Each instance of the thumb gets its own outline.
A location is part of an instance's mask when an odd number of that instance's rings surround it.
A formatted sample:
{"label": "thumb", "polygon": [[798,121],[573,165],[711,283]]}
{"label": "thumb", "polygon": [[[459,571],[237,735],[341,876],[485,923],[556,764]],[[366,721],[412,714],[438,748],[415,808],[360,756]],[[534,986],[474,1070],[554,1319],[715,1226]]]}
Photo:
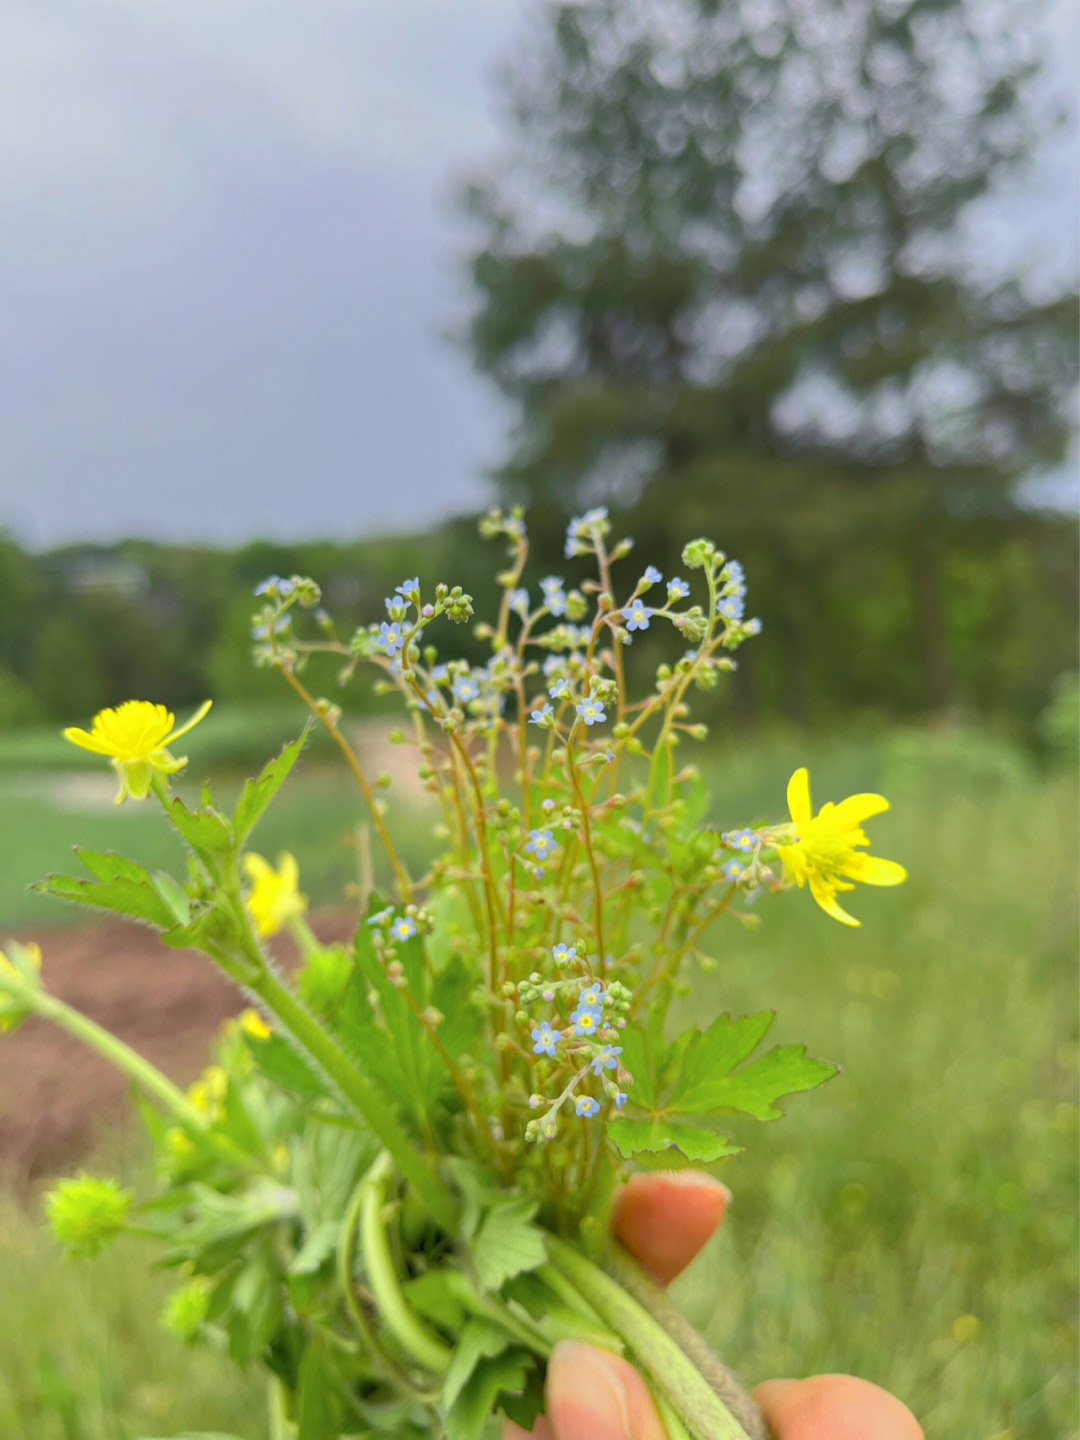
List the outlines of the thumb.
{"label": "thumb", "polygon": [[561,1341],[553,1349],[549,1363],[546,1390],[546,1411],[556,1440],[666,1440],[666,1435],[644,1380],[628,1362],[610,1353],[576,1341]]}

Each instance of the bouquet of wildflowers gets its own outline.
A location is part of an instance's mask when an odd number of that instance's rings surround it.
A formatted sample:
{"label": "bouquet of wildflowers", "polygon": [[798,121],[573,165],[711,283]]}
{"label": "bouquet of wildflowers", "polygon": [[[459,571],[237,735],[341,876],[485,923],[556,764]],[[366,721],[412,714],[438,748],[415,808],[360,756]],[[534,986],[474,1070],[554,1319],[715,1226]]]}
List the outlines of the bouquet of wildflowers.
{"label": "bouquet of wildflowers", "polygon": [[[887,802],[861,794],[813,813],[805,769],[788,786],[789,819],[722,832],[709,824],[702,778],[679,760],[679,741],[704,734],[689,718],[689,699],[735,665],[730,654],[760,627],[745,616],[743,571],[705,540],[683,550],[684,575],[665,579],[653,568],[621,585],[628,541],[610,546],[607,513],[597,509],[570,523],[567,556],[591,556],[596,576],[574,589],[550,575],[532,596],[521,586],[528,546],[520,514],[490,513],[481,531],[510,545],[498,615],[476,633],[491,646],[484,666],[439,657],[440,634],[473,620],[470,596],[408,578],[386,602],[386,618],[341,640],[312,579],[272,577],[258,588],[257,659],[276,668],[336,743],[395,879],[392,894],[361,886],[355,934],[347,944],[322,944],[307,926],[295,860],[284,854],[275,866],[248,847],[255,826],[303,752],[303,734],[244,786],[230,814],[205,790],[194,809],[171,791],[170,778],[188,762],[169,748],[206,715],[208,704],[180,729],[163,706],[130,700],[66,737],[112,762],[121,800],[154,798],[187,844],[188,874],[178,879],[115,853],[77,852],[87,874],[45,880],[48,893],[127,914],[156,928],[166,946],[198,947],[245,992],[250,1006],[223,1030],[214,1063],[187,1092],[43,988],[38,953],[14,944],[0,961],[0,1025],[46,1014],[108,1055],[131,1075],[159,1156],[160,1194],[140,1204],[111,1180],[63,1180],[47,1202],[54,1231],[75,1252],[91,1252],[122,1231],[154,1236],[181,1277],[165,1318],[186,1340],[223,1342],[239,1365],[256,1359],[271,1373],[275,1440],[381,1435],[478,1440],[493,1412],[530,1427],[541,1407],[546,1358],[559,1338],[579,1338],[626,1355],[644,1374],[672,1440],[728,1440],[765,1434],[752,1403],[607,1231],[616,1190],[634,1170],[710,1164],[733,1152],[724,1117],[776,1118],[780,1098],[819,1085],[834,1069],[794,1044],[764,1049],[771,1011],[672,1030],[668,1009],[698,965],[709,965],[711,932],[721,918],[745,921],[754,893],[805,887],[831,917],[855,925],[836,897],[854,883],[897,884],[902,868],[869,855],[861,823]],[[373,665],[380,686],[401,692],[420,779],[438,806],[442,848],[423,876],[410,874],[395,845],[393,817],[351,746],[339,707],[305,688],[305,662],[318,651],[340,656],[342,682]],[[624,649],[650,625],[672,627],[678,653],[641,698],[628,693]],[[297,940],[302,964],[288,980],[272,963],[265,940],[285,926]]]}

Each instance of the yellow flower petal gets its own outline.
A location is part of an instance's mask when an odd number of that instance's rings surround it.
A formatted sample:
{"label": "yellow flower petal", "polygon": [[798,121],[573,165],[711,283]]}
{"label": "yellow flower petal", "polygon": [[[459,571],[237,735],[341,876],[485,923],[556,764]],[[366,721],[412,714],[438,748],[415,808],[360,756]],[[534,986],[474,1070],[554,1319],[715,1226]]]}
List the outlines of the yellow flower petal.
{"label": "yellow flower petal", "polygon": [[888,800],[883,796],[872,793],[860,793],[846,798],[835,806],[838,816],[846,823],[857,824],[874,815],[890,809]]}
{"label": "yellow flower petal", "polygon": [[882,886],[890,886],[900,884],[906,880],[907,873],[904,867],[895,862],[882,858],[862,854],[858,854],[845,866],[845,873],[860,883]]}
{"label": "yellow flower petal", "polygon": [[844,910],[836,901],[834,887],[826,884],[816,875],[811,873],[808,878],[810,891],[818,905],[833,918],[844,924],[851,926],[858,926],[862,923]]}
{"label": "yellow flower petal", "polygon": [[787,789],[787,800],[792,819],[797,827],[809,824],[812,816],[812,809],[809,789],[808,772],[805,767],[796,771],[789,781]]}

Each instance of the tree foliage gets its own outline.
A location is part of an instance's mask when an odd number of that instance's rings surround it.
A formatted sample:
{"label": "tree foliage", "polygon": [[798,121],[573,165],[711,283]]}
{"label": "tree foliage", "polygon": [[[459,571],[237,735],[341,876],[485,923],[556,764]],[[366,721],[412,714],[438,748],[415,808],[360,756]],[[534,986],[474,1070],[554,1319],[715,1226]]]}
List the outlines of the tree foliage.
{"label": "tree foliage", "polygon": [[468,337],[476,362],[518,406],[519,423],[498,476],[508,497],[567,509],[609,498],[633,509],[633,528],[658,564],[674,561],[678,536],[701,527],[779,572],[803,601],[784,615],[792,652],[812,649],[813,610],[825,602],[812,578],[847,549],[876,549],[878,568],[899,560],[898,583],[907,596],[918,682],[932,706],[957,698],[957,673],[945,646],[945,551],[964,540],[972,516],[1016,521],[1011,496],[1018,479],[1063,457],[1076,382],[1074,295],[997,274],[971,205],[1025,163],[1033,141],[1029,88],[1037,62],[1024,41],[1033,13],[960,0],[581,0],[544,6],[504,83],[510,150],[506,167],[465,196],[482,236],[470,264],[476,299]]}

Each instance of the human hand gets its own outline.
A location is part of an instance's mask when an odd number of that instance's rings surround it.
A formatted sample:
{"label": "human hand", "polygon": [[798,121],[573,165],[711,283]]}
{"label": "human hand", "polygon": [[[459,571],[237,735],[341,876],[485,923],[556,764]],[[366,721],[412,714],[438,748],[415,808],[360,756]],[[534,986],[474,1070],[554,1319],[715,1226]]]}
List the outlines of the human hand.
{"label": "human hand", "polygon": [[[549,1362],[546,1389],[547,1413],[528,1434],[510,1422],[504,1424],[503,1440],[667,1440],[645,1381],[626,1360],[582,1343],[567,1341],[555,1345]],[[614,1235],[659,1282],[666,1285],[688,1264],[719,1224],[731,1195],[725,1186],[698,1171],[634,1176],[619,1193],[612,1221]],[[922,1430],[906,1406],[876,1385],[847,1375],[824,1375],[802,1380],[777,1379],[760,1384],[753,1394],[776,1440],[924,1440]]]}

